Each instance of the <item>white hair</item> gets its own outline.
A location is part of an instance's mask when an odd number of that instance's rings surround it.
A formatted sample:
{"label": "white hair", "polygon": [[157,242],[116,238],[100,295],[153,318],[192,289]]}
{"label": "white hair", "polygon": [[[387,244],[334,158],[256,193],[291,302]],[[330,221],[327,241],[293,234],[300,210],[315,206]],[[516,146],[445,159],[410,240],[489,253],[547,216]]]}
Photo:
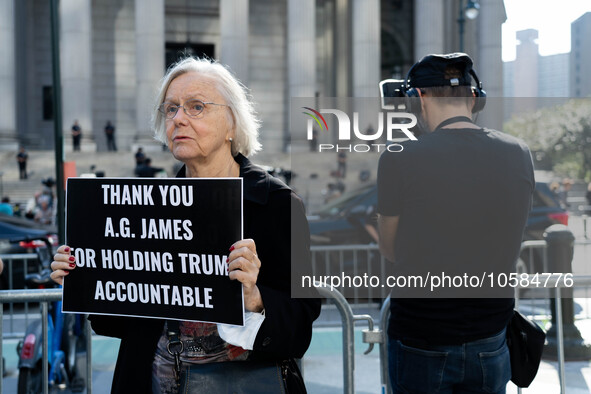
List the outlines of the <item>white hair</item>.
{"label": "white hair", "polygon": [[152,113],[152,125],[155,139],[167,145],[166,127],[164,115],[157,110],[158,106],[163,103],[167,91],[170,84],[175,78],[190,72],[196,72],[212,80],[217,90],[223,97],[230,110],[229,120],[234,128],[235,134],[231,145],[232,155],[235,156],[240,153],[247,157],[261,150],[261,145],[258,139],[260,121],[257,116],[251,96],[245,86],[225,67],[219,63],[211,60],[188,57],[171,66],[162,80],[156,100],[156,104]]}

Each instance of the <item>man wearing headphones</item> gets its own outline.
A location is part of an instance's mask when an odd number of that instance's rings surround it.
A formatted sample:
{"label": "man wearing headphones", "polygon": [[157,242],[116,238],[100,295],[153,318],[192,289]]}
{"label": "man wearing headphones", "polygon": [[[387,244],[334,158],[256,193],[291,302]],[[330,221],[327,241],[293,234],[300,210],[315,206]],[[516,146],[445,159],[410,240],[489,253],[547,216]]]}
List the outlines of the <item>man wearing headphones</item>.
{"label": "man wearing headphones", "polygon": [[[483,109],[485,93],[472,67],[472,60],[464,52],[445,55],[428,55],[411,68],[404,83],[407,107],[421,118],[421,134],[417,141],[405,141],[401,152],[384,152],[380,158],[378,172],[378,201],[380,250],[385,258],[394,263],[394,272],[399,276],[422,275],[428,286],[407,291],[393,288],[388,332],[390,377],[394,393],[505,393],[505,387],[511,376],[510,358],[505,340],[506,327],[513,313],[514,302],[512,288],[503,293],[456,292],[479,284],[466,278],[481,278],[485,273],[514,271],[535,185],[531,156],[528,148],[522,141],[501,132],[477,126],[471,119],[472,114]],[[470,86],[473,77],[477,86]]]}

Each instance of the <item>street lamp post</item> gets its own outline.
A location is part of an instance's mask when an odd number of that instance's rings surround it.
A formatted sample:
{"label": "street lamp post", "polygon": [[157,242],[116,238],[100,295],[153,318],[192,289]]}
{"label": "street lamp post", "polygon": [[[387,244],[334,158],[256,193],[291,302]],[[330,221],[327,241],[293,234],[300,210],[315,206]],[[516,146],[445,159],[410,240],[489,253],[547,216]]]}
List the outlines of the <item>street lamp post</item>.
{"label": "street lamp post", "polygon": [[463,0],[459,0],[459,15],[457,21],[459,29],[459,51],[464,53],[464,26],[467,18],[472,20],[478,17],[480,6],[477,1],[469,0],[465,8]]}
{"label": "street lamp post", "polygon": [[58,0],[50,0],[50,7],[51,35],[52,61],[53,100],[55,152],[56,180],[57,208],[57,217],[58,237],[61,244],[65,243],[65,198],[63,161],[64,163],[63,144],[62,119],[61,76],[59,50],[59,11]]}

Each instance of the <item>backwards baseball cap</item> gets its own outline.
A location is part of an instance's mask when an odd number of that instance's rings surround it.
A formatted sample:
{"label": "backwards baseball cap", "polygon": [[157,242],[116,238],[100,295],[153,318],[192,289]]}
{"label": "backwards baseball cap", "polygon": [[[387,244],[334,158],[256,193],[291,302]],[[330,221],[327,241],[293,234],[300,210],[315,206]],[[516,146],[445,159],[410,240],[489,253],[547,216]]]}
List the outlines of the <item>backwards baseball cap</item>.
{"label": "backwards baseball cap", "polygon": [[[409,81],[407,86],[416,88],[442,86],[471,86],[471,81],[470,70],[472,69],[473,63],[472,59],[465,53],[458,52],[449,54],[434,54],[425,56],[410,69],[407,78]],[[458,71],[451,74],[452,70]]]}

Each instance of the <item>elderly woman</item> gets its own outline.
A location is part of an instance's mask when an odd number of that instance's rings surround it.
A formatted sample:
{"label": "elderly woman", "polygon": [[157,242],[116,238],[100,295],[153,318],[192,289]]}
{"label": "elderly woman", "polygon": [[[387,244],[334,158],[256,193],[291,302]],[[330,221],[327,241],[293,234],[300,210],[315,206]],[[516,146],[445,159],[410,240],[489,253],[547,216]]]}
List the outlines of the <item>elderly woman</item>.
{"label": "elderly woman", "polygon": [[[317,299],[294,299],[290,297],[290,260],[297,264],[309,264],[309,233],[301,200],[284,184],[250,162],[246,157],[261,149],[257,140],[259,123],[245,87],[222,65],[205,60],[186,58],[171,68],[162,81],[153,118],[156,139],[167,144],[175,158],[185,164],[176,177],[242,177],[243,184],[244,239],[228,245],[230,252],[228,258],[229,279],[242,282],[247,323],[241,328],[198,322],[181,322],[179,328],[184,350],[180,355],[180,380],[175,379],[175,356],[166,349],[173,331],[171,321],[105,316],[90,316],[92,327],[99,334],[122,338],[111,392],[122,393],[136,392],[177,393],[179,383],[183,392],[229,392],[252,393],[283,392],[282,373],[293,367],[293,359],[302,357],[309,346],[313,322],[319,315],[321,302]],[[61,246],[54,258],[52,278],[59,283],[76,265],[69,246]]]}

